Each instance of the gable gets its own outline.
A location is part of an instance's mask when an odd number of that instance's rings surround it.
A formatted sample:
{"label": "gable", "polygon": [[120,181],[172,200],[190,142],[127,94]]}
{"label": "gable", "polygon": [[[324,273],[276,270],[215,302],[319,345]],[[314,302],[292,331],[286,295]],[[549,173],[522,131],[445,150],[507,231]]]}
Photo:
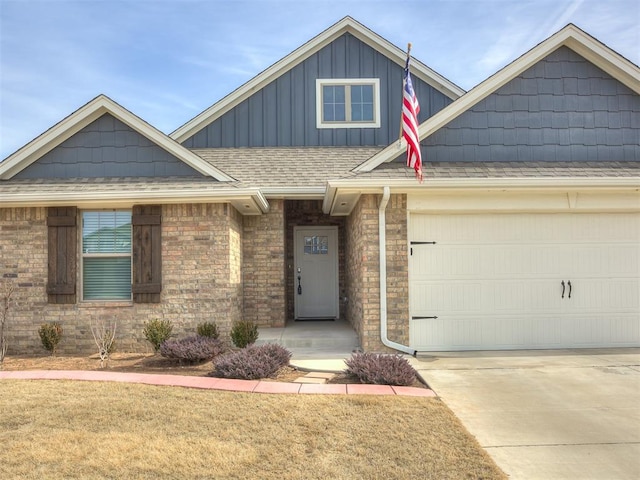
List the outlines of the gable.
{"label": "gable", "polygon": [[[150,159],[148,155],[153,150],[152,159],[159,159],[172,164],[170,157],[182,162],[203,175],[221,181],[232,181],[233,179],[188,150],[170,138],[104,95],[99,95],[33,140],[0,163],[0,180],[10,180],[107,113],[105,125],[95,126],[98,130],[80,136],[80,144],[67,143],[63,152],[55,153],[60,157],[48,160],[41,165],[51,162],[61,165],[73,164],[85,152],[81,149],[91,149],[96,156],[91,163],[100,163],[103,159],[106,164],[112,161],[114,147],[135,147],[127,149],[129,155],[142,146],[140,158]],[[69,167],[59,167],[61,171],[59,178],[68,178]],[[118,125],[108,125],[110,116],[119,121]],[[124,136],[137,139],[129,144],[127,139],[122,146]],[[45,173],[41,170],[27,174],[31,177]],[[44,166],[44,170],[51,172],[51,168]],[[77,178],[79,174],[73,173],[71,178]],[[148,148],[155,144],[160,149]],[[116,135],[117,131],[124,132],[120,135]],[[76,158],[71,150],[76,150]],[[160,151],[168,153],[168,157]],[[147,140],[142,141],[140,136]]]}
{"label": "gable", "polygon": [[113,177],[156,177],[175,176],[202,177],[203,175],[109,113],[105,113],[82,129],[15,175],[14,179],[53,179]]}
{"label": "gable", "polygon": [[[594,159],[613,160],[626,159],[637,161],[638,149],[637,100],[640,93],[640,68],[570,23],[561,30],[527,52],[420,125],[418,131],[422,145],[429,145],[425,161],[432,161],[432,147],[444,147],[433,153],[441,161],[450,158],[460,161],[471,161],[487,157],[489,151],[494,161],[512,161],[520,159],[587,161]],[[369,172],[387,162],[402,161],[400,153],[407,144],[401,141],[399,147],[392,144],[354,169],[354,173]],[[492,137],[487,135],[488,128],[494,128]],[[488,96],[493,98],[477,108]],[[452,126],[460,126],[453,132],[447,130]],[[505,97],[500,99],[495,94],[499,91]],[[604,97],[608,104],[604,108]]]}
{"label": "gable", "polygon": [[640,96],[602,70],[567,47],[561,47],[501,87],[428,137],[423,142],[423,153],[429,161],[472,161],[476,162],[503,161],[640,161],[639,132],[636,119],[640,113]]}
{"label": "gable", "polygon": [[[315,146],[374,146],[387,145],[398,138],[398,127],[401,109],[403,67],[349,33],[345,33],[305,60],[292,68],[183,142],[186,148]],[[379,80],[380,128],[317,128],[317,98],[316,79],[375,79]],[[414,87],[418,96],[422,100],[420,118],[423,121],[449,104],[452,100],[419,78],[414,78]]]}

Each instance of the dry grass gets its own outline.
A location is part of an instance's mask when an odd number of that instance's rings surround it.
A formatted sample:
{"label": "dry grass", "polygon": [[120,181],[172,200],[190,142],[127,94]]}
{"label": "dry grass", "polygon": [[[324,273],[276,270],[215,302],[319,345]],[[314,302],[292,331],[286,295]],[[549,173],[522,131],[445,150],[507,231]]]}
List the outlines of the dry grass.
{"label": "dry grass", "polygon": [[501,479],[506,478],[447,408],[437,399],[373,396],[279,395],[245,394],[126,384],[60,381],[1,380],[0,390],[0,478],[42,479],[55,478],[119,478],[314,479],[400,479],[423,478],[446,479]]}

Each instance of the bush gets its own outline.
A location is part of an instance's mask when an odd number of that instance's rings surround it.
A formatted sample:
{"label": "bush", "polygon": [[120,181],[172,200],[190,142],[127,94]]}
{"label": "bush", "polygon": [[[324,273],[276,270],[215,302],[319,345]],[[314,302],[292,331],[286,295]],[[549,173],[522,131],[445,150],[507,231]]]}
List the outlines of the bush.
{"label": "bush", "polygon": [[63,330],[60,324],[56,322],[42,324],[38,331],[43,347],[53,355],[55,355],[57,350],[58,343],[61,341]]}
{"label": "bush", "polygon": [[250,380],[271,377],[275,375],[282,367],[289,365],[291,354],[287,349],[277,344],[265,344],[260,346],[251,345],[241,350],[229,353],[222,356],[215,361],[215,368],[213,375],[218,377]]}
{"label": "bush", "polygon": [[197,334],[202,337],[206,337],[215,339],[219,339],[219,334],[217,326],[214,322],[205,322],[197,325]]}
{"label": "bush", "polygon": [[350,359],[345,360],[347,367],[344,373],[356,376],[361,383],[404,386],[412,385],[416,379],[416,371],[405,358],[397,354],[392,355],[369,353],[354,353]]}
{"label": "bush", "polygon": [[91,330],[96,346],[97,346],[100,359],[100,367],[103,368],[110,358],[111,353],[115,352],[115,338],[117,323],[115,319],[110,323],[106,323],[103,319],[96,320],[91,323]]}
{"label": "bush", "polygon": [[173,327],[171,321],[167,320],[154,319],[148,322],[145,322],[143,331],[146,339],[153,345],[155,354],[159,351],[161,345],[164,341],[168,340],[171,335]]}
{"label": "bush", "polygon": [[218,339],[204,336],[192,336],[181,339],[167,340],[160,345],[160,353],[163,357],[180,360],[181,362],[192,363],[196,363],[211,359],[223,353],[226,349],[222,341]]}
{"label": "bush", "polygon": [[254,344],[258,337],[258,328],[256,324],[251,321],[243,320],[234,323],[231,332],[231,337],[235,346],[239,348],[245,348],[246,346]]}
{"label": "bush", "polygon": [[15,284],[10,279],[2,279],[0,282],[0,367],[1,369],[8,347],[8,343],[7,343],[5,330],[9,316],[10,310],[13,304],[12,298],[15,288]]}

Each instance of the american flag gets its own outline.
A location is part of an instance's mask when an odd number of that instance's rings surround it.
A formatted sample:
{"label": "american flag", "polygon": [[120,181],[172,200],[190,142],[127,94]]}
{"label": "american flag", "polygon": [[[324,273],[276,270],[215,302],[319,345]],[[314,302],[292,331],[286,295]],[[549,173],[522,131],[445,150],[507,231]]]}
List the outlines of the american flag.
{"label": "american flag", "polygon": [[407,166],[413,168],[416,173],[416,177],[421,184],[423,182],[422,165],[419,135],[418,134],[418,115],[420,108],[418,101],[413,88],[409,68],[410,57],[408,54],[404,74],[403,101],[402,118],[402,134],[407,143]]}

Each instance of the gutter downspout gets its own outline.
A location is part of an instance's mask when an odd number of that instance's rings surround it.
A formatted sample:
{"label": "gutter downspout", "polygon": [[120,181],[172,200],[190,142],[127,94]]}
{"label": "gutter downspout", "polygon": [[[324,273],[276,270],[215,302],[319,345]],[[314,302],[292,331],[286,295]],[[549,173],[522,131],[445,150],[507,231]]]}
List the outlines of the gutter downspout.
{"label": "gutter downspout", "polygon": [[379,253],[380,257],[379,262],[380,266],[379,270],[380,280],[380,336],[382,343],[386,346],[405,353],[415,356],[417,351],[407,346],[389,340],[387,336],[387,285],[386,278],[387,274],[386,263],[386,209],[390,196],[390,188],[386,185],[383,189],[383,195],[379,207]]}

